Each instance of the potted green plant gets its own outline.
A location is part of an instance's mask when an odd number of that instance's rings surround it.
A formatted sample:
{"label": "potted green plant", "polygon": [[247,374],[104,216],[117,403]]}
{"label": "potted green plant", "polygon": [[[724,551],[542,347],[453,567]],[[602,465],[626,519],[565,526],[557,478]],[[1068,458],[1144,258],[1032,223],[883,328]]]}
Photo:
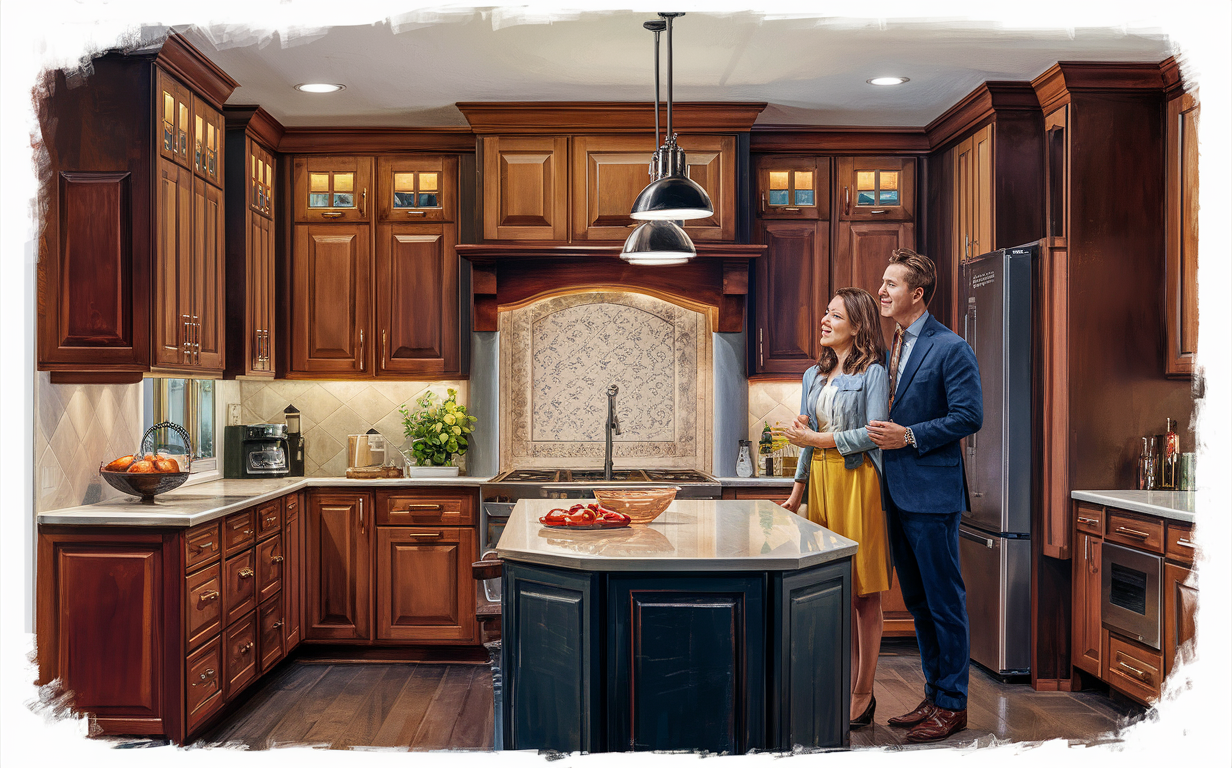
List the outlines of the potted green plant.
{"label": "potted green plant", "polygon": [[466,407],[456,402],[456,389],[447,389],[447,397],[442,401],[436,393],[429,391],[416,401],[418,409],[412,414],[404,404],[399,410],[403,417],[404,433],[410,444],[407,472],[409,476],[457,476],[459,467],[453,465],[453,457],[465,454],[469,447],[467,436],[473,432],[473,423],[478,420],[467,413]]}

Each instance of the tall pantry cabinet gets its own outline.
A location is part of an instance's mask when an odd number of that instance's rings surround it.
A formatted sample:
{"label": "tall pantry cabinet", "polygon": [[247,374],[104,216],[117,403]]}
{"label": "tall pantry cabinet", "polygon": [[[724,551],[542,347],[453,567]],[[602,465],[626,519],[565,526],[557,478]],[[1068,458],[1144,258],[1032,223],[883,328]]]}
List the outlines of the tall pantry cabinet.
{"label": "tall pantry cabinet", "polygon": [[224,364],[224,134],[220,108],[237,84],[178,36],[172,34],[157,51],[106,55],[93,60],[93,72],[70,84],[63,71],[50,72],[37,104],[48,168],[40,198],[48,201],[39,242],[38,368],[52,373],[53,380],[92,383],[136,381],[153,368],[184,375],[221,374]]}

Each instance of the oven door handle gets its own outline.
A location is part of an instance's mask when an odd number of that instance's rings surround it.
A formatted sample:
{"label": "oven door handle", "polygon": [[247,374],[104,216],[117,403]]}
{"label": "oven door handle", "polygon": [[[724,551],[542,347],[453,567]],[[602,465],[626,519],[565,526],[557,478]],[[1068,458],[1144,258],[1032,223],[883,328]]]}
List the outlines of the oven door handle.
{"label": "oven door handle", "polygon": [[994,548],[995,540],[996,539],[977,535],[960,528],[959,531],[960,536],[969,540],[982,544],[987,548],[991,549]]}

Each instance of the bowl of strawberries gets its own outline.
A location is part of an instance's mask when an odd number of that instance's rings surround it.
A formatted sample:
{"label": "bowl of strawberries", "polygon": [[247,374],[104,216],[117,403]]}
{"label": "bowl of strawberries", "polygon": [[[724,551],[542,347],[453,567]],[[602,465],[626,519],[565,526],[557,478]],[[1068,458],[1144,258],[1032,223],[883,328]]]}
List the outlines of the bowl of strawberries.
{"label": "bowl of strawberries", "polygon": [[631,520],[630,516],[604,507],[594,502],[586,504],[578,503],[567,509],[561,508],[552,509],[547,515],[539,518],[540,523],[549,528],[566,528],[574,530],[600,530],[629,527]]}

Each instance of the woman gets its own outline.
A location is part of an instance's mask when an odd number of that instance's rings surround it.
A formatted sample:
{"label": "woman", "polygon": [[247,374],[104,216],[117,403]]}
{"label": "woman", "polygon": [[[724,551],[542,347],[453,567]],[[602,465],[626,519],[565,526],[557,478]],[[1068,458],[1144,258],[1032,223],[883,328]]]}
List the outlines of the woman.
{"label": "woman", "polygon": [[871,294],[857,287],[838,289],[821,322],[821,353],[817,362],[803,377],[802,415],[781,433],[793,444],[802,448],[792,493],[784,507],[794,512],[798,511],[808,483],[808,519],[860,544],[853,562],[853,603],[851,728],[871,724],[875,710],[873,683],[883,626],[881,595],[891,585],[891,562],[879,480],[882,465],[881,453],[866,432],[869,420],[888,420],[888,376],[884,366],[885,350],[877,302]]}

